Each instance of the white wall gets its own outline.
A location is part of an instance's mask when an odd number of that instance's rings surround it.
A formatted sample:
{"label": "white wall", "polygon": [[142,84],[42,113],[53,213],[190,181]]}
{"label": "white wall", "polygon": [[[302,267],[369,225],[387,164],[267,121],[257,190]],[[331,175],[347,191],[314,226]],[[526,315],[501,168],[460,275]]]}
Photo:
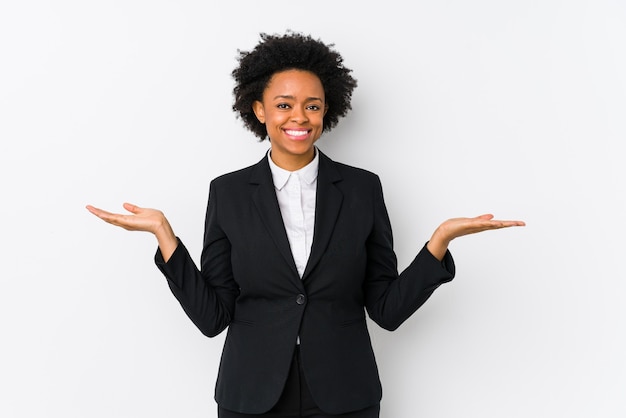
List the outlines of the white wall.
{"label": "white wall", "polygon": [[527,228],[490,232],[460,239],[450,245],[458,266],[457,279],[438,290],[429,302],[394,334],[370,327],[384,385],[382,409],[384,418],[533,417],[626,417],[625,279],[622,266],[625,209],[623,147],[626,136],[626,4],[621,0],[467,1],[384,1],[378,6],[356,1],[260,2],[32,0],[0,5],[0,208],[2,269],[0,275],[0,417],[215,417],[212,395],[224,335],[208,340],[188,320],[153,263],[155,240],[147,234],[131,233],[106,225],[83,209],[87,203],[119,212],[124,201],[162,209],[198,260],[209,179],[257,161],[267,149],[242,128],[231,110],[231,79],[237,48],[252,49],[261,31],[273,33],[292,28],[334,43],[360,83],[353,97],[353,112],[330,134],[320,140],[319,146],[336,160],[371,169],[381,176],[394,228],[399,262],[403,268],[444,218],[493,212],[498,218],[525,219]]}

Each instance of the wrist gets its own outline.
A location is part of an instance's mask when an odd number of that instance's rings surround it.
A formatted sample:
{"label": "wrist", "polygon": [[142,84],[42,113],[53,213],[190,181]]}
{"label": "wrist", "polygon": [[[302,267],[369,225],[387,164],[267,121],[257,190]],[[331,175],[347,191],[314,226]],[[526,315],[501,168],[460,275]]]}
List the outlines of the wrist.
{"label": "wrist", "polygon": [[168,241],[175,240],[176,238],[172,229],[169,223],[165,217],[159,222],[155,228],[154,234],[160,242],[162,240]]}
{"label": "wrist", "polygon": [[159,223],[154,232],[154,234],[157,238],[158,244],[164,259],[166,263],[171,256],[178,245],[178,241],[167,219],[163,216],[162,220]]}
{"label": "wrist", "polygon": [[435,230],[435,231],[427,244],[427,248],[431,254],[439,260],[443,259],[448,248],[449,244],[451,240],[447,238],[446,234],[441,230],[441,226]]}

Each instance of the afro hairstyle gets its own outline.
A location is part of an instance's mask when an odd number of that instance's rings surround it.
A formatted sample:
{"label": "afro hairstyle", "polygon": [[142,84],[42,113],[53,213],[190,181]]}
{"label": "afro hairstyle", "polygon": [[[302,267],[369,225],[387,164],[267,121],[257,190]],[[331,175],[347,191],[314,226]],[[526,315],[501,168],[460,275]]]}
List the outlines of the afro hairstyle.
{"label": "afro hairstyle", "polygon": [[235,81],[233,109],[246,128],[262,141],[268,138],[266,128],[255,116],[252,106],[255,101],[261,101],[265,89],[272,76],[276,73],[292,69],[302,70],[311,72],[319,78],[324,89],[326,104],[328,108],[323,120],[323,132],[328,132],[337,125],[339,118],[345,116],[351,108],[351,95],[358,83],[351,75],[352,70],[344,67],[342,56],[334,50],[334,44],[326,44],[310,36],[288,30],[284,35],[261,33],[259,43],[250,51],[238,50],[238,67],[231,72]]}

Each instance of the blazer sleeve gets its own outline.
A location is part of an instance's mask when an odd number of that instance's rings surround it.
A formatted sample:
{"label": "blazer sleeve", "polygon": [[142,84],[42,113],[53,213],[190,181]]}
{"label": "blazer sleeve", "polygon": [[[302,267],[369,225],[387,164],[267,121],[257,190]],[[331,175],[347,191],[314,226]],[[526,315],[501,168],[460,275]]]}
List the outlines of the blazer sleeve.
{"label": "blazer sleeve", "polygon": [[235,302],[239,289],[233,278],[230,253],[231,249],[230,243],[227,237],[220,227],[218,217],[218,203],[214,185],[211,183],[208,205],[206,214],[204,239],[200,271],[197,267],[186,248],[180,240],[176,249],[166,264],[158,248],[155,257],[155,262],[157,266],[167,279],[169,287],[187,315],[202,333],[210,337],[216,336],[226,328],[233,317]]}
{"label": "blazer sleeve", "polygon": [[366,308],[371,319],[383,328],[391,331],[396,329],[418,309],[433,293],[441,284],[451,281],[456,273],[453,258],[448,250],[441,262],[429,252],[425,245],[410,264],[402,273],[398,274],[397,260],[393,247],[393,240],[391,226],[384,200],[380,179],[376,177],[374,204],[374,217],[373,228],[366,242],[367,260],[365,287]]}

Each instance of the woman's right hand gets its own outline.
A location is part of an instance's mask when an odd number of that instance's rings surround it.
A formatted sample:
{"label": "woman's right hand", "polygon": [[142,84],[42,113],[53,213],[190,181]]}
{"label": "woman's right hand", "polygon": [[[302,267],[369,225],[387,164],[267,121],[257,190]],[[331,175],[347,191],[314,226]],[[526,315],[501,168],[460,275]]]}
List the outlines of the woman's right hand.
{"label": "woman's right hand", "polygon": [[86,206],[87,210],[107,223],[123,228],[130,231],[143,231],[153,233],[156,237],[164,259],[166,262],[177,247],[178,241],[167,219],[161,211],[156,209],[144,208],[128,203],[124,203],[123,207],[133,215],[112,213],[95,207],[91,205]]}

